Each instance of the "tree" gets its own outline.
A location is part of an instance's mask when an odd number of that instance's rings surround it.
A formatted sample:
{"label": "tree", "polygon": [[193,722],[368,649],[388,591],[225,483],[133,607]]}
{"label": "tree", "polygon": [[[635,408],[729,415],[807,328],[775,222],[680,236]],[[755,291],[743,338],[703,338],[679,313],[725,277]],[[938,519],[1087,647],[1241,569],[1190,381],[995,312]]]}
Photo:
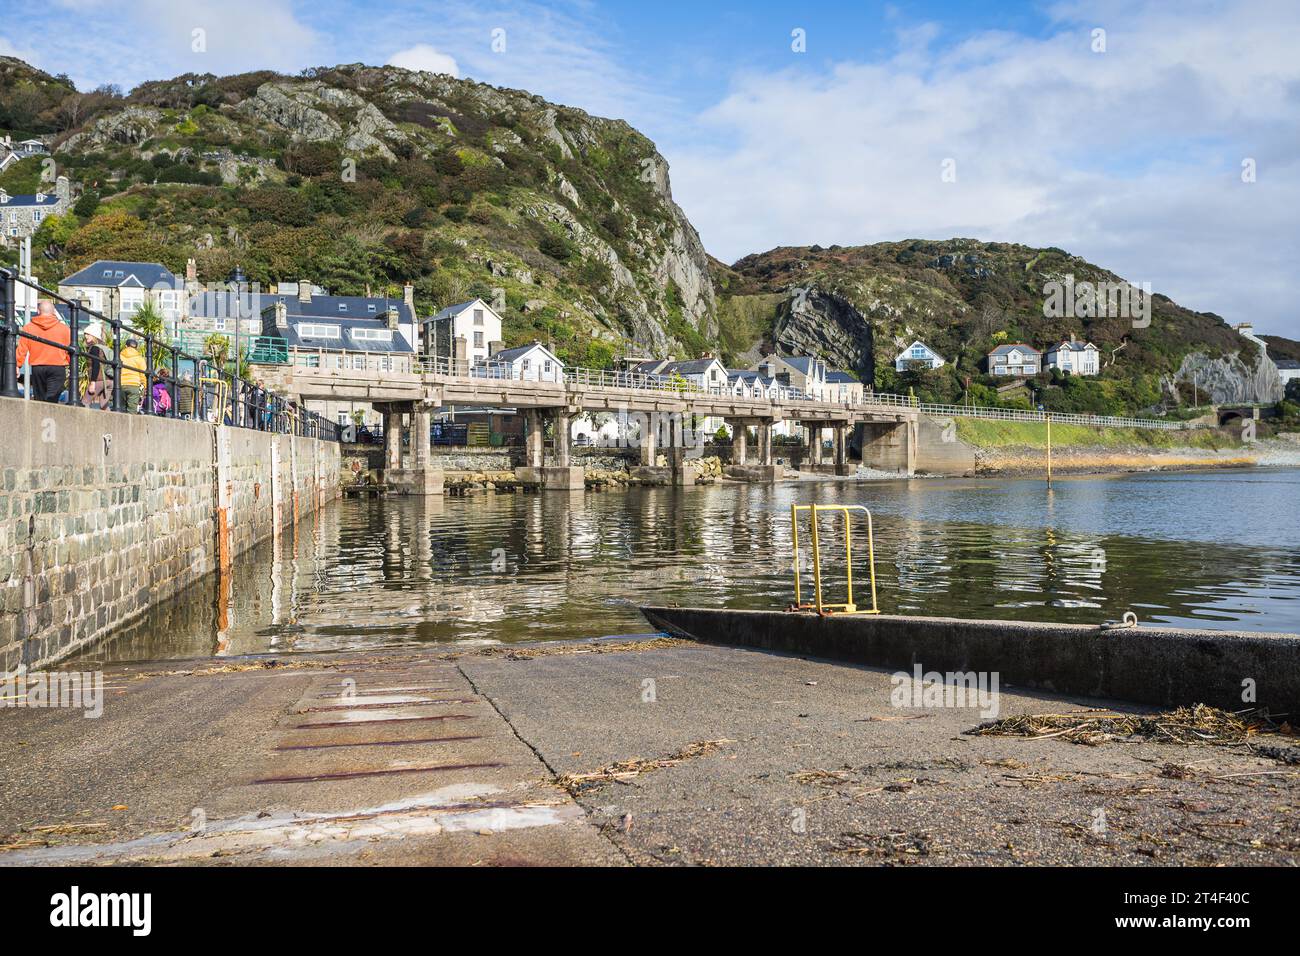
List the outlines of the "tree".
{"label": "tree", "polygon": [[228,337],[220,333],[212,333],[203,340],[203,352],[210,362],[219,369],[224,369],[228,360],[231,344]]}

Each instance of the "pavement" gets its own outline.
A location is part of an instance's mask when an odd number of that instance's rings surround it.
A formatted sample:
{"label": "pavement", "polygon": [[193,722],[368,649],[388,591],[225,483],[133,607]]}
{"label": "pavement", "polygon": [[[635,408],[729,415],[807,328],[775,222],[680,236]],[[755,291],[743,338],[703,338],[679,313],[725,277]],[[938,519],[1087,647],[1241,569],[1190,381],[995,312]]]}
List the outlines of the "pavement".
{"label": "pavement", "polygon": [[[966,735],[986,718],[975,707],[893,707],[889,671],[776,653],[648,637],[642,639],[124,665],[106,668],[103,715],[89,720],[75,709],[0,708],[0,865],[88,864],[339,865],[1149,864],[1153,865],[1300,864],[1300,768],[1240,746],[1114,741],[1089,746],[1062,740]],[[1001,687],[999,716],[1104,708],[1141,714],[1145,707]]]}

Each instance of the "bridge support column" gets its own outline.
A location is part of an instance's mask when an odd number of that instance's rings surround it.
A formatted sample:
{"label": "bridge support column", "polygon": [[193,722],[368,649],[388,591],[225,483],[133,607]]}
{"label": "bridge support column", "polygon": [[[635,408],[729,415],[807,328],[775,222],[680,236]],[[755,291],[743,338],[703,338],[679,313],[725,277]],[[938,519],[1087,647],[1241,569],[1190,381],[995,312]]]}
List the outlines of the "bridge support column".
{"label": "bridge support column", "polygon": [[555,457],[556,465],[560,467],[569,467],[571,463],[571,420],[567,410],[558,410],[554,413],[553,420],[555,439]]}
{"label": "bridge support column", "polygon": [[745,420],[730,421],[733,429],[732,463],[726,472],[730,477],[753,482],[774,482],[777,476],[777,469],[772,463],[771,430],[772,422],[762,420],[757,421],[757,463],[749,464],[747,429],[749,422]]}
{"label": "bridge support column", "polygon": [[417,402],[410,410],[409,452],[404,468],[400,453],[402,428],[399,424],[394,428],[393,445],[389,446],[389,422],[399,422],[405,416],[401,413],[386,412],[385,419],[386,470],[384,481],[390,494],[409,496],[441,496],[444,492],[444,472],[433,464],[430,448],[433,406]]}
{"label": "bridge support column", "polygon": [[773,449],[772,445],[773,431],[773,423],[769,421],[761,421],[757,427],[758,464],[762,466],[773,466]]}
{"label": "bridge support column", "polygon": [[403,425],[403,414],[391,410],[383,412],[384,438],[384,456],[385,470],[399,469],[401,465],[401,460]]}
{"label": "bridge support column", "polygon": [[644,467],[654,467],[657,461],[658,445],[659,416],[657,412],[649,412],[644,417],[644,421],[640,429],[640,464]]}
{"label": "bridge support column", "polygon": [[909,476],[915,474],[918,439],[918,421],[913,418],[895,422],[883,421],[865,423],[862,453],[863,464],[880,471],[890,471]]}
{"label": "bridge support column", "polygon": [[851,473],[847,455],[848,451],[848,431],[850,426],[843,423],[837,423],[832,426],[833,440],[833,462],[835,474],[841,476],[845,476]]}
{"label": "bridge support column", "polygon": [[732,429],[732,466],[744,466],[747,462],[748,428],[747,424],[743,419],[730,422]]}
{"label": "bridge support column", "polygon": [[543,465],[544,450],[542,420],[541,413],[538,409],[527,409],[525,413],[525,442],[526,466],[532,468],[539,468]]}
{"label": "bridge support column", "polygon": [[823,429],[821,423],[804,423],[808,454],[808,460],[809,470],[814,472],[820,470],[823,455],[822,440],[822,433]]}
{"label": "bridge support column", "polygon": [[546,466],[544,460],[543,425],[542,411],[533,409],[525,412],[527,465],[515,471],[520,481],[537,484],[542,490],[583,491],[586,487],[583,467],[571,465],[571,421],[567,409],[557,409],[551,415],[555,433],[555,465]]}

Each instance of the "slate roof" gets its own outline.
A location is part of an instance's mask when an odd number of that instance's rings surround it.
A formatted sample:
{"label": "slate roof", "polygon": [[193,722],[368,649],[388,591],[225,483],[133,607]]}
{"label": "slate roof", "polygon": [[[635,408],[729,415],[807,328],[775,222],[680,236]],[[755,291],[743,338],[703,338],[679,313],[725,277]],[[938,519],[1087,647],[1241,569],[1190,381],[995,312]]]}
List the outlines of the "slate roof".
{"label": "slate roof", "polygon": [[564,365],[561,361],[543,345],[539,343],[533,343],[526,345],[500,350],[487,359],[489,363],[500,362],[512,362],[517,359],[536,349],[542,349],[552,360]]}
{"label": "slate roof", "polygon": [[99,260],[61,280],[59,284],[88,287],[115,287],[139,285],[144,288],[181,288],[177,278],[168,268],[158,263],[105,260]]}
{"label": "slate roof", "polygon": [[829,370],[826,374],[825,380],[827,384],[861,384],[860,380],[847,371],[841,370]]}
{"label": "slate roof", "polygon": [[[356,338],[352,334],[358,330],[389,329],[385,322],[372,318],[344,318],[321,316],[301,316],[287,315],[285,328],[276,328],[275,333],[291,347],[297,347],[382,353],[407,354],[415,351],[400,331],[394,330],[390,341]],[[340,332],[339,337],[310,337],[300,334],[299,327],[301,323],[339,326]],[[264,334],[268,331],[264,326]]]}
{"label": "slate roof", "polygon": [[58,195],[47,193],[38,193],[34,194],[11,194],[6,201],[0,204],[0,211],[14,207],[53,207],[58,201]]}
{"label": "slate roof", "polygon": [[[316,319],[333,322],[352,319],[379,320],[388,310],[396,310],[401,323],[408,324],[416,322],[414,310],[400,297],[329,296],[313,295],[310,301],[304,303],[295,295],[260,293],[244,293],[239,296],[240,309],[247,311],[247,317],[257,316],[279,301],[283,301],[289,318]],[[190,296],[188,315],[199,318],[233,318],[233,293],[222,291],[206,291]]]}
{"label": "slate roof", "polygon": [[1038,350],[1026,344],[1020,343],[1012,343],[999,346],[988,354],[994,356],[1008,354],[1013,350],[1031,353],[1036,356],[1041,354]]}

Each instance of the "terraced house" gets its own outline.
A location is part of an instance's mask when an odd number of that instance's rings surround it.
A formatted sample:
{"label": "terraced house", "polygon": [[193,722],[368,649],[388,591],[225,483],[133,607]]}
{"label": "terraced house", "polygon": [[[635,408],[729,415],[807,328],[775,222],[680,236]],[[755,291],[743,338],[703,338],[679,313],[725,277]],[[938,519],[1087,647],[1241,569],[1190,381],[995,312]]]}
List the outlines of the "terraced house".
{"label": "terraced house", "polygon": [[78,302],[96,312],[128,321],[148,302],[152,303],[167,324],[169,334],[174,334],[185,315],[185,292],[176,275],[160,263],[106,260],[98,260],[90,265],[60,280],[57,287],[60,295]]}

